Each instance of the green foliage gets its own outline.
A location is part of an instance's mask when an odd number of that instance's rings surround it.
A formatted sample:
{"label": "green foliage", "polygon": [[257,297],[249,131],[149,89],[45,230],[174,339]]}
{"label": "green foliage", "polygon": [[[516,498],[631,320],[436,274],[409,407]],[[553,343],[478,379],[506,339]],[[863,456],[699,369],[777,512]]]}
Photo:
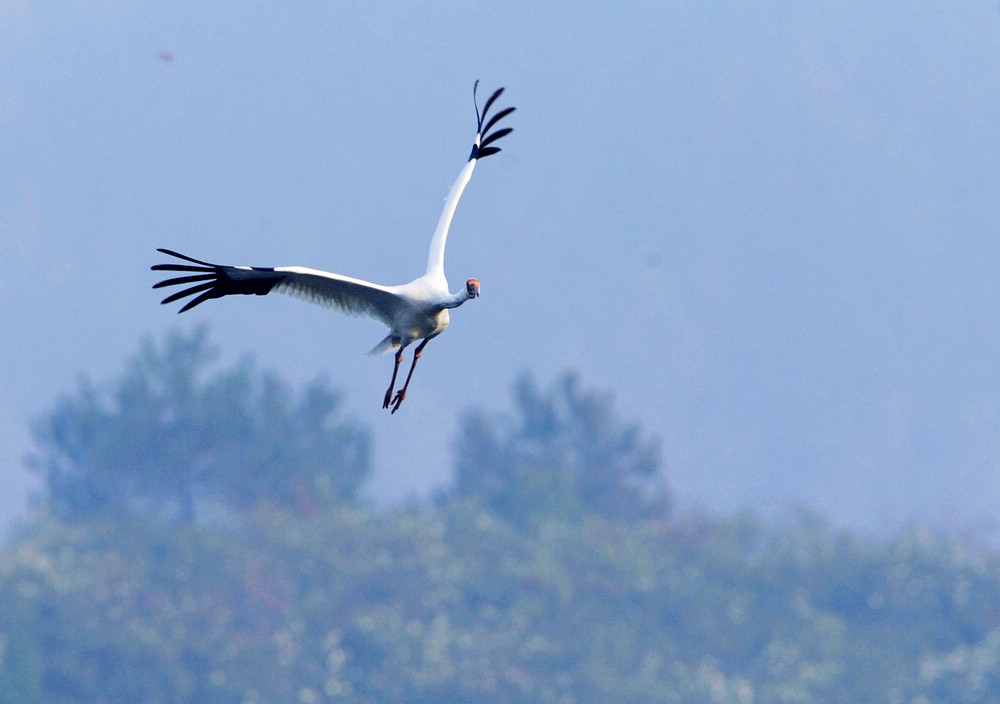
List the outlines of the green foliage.
{"label": "green foliage", "polygon": [[[663,489],[656,482],[656,444],[614,418],[609,395],[583,391],[569,374],[543,392],[526,376],[515,386],[516,417],[469,413],[458,444],[458,485],[436,506],[377,511],[351,501],[368,468],[366,435],[338,417],[337,396],[318,383],[297,397],[284,384],[246,364],[209,374],[210,353],[201,334],[170,337],[161,349],[148,343],[110,395],[85,383],[38,426],[36,467],[47,481],[52,508],[0,555],[0,704],[343,702],[348,704],[482,702],[502,704],[849,704],[868,702],[1000,704],[1000,554],[916,528],[880,543],[846,533],[805,512],[783,523],[766,524],[748,514],[722,519],[696,515],[668,519]],[[233,521],[189,519],[211,509],[240,517]]]}
{"label": "green foliage", "polygon": [[171,333],[160,348],[147,340],[113,390],[104,394],[84,380],[76,395],[61,400],[53,412],[35,425],[34,435],[38,450],[30,465],[42,476],[52,508],[60,517],[77,519],[111,513],[157,514],[191,521],[199,511],[244,509],[264,499],[294,506],[353,499],[370,469],[370,443],[368,434],[339,416],[340,397],[323,381],[315,381],[298,397],[275,375],[258,373],[249,362],[209,373],[214,354],[203,330],[188,336]]}
{"label": "green foliage", "polygon": [[36,692],[35,702],[401,702],[595,703],[824,702],[1000,702],[1000,555],[969,550],[949,539],[914,529],[883,545],[858,540],[806,518],[781,526],[765,526],[752,519],[621,522],[590,516],[578,522],[541,521],[536,532],[519,531],[472,502],[456,502],[435,510],[401,510],[380,514],[362,508],[330,507],[305,515],[274,506],[256,510],[236,534],[221,527],[121,521],[72,526],[47,518],[31,537],[0,556],[0,642],[19,645],[0,652],[0,692]]}
{"label": "green foliage", "polygon": [[567,372],[545,391],[540,390],[529,373],[521,376],[513,387],[516,415],[491,416],[479,410],[469,411],[463,419],[457,446],[456,483],[451,495],[462,498],[475,497],[496,514],[518,523],[531,523],[535,518],[556,516],[575,521],[591,513],[611,519],[629,521],[665,515],[668,505],[665,488],[658,475],[658,446],[655,440],[644,438],[637,424],[623,424],[615,417],[611,394],[581,389],[576,375]]}

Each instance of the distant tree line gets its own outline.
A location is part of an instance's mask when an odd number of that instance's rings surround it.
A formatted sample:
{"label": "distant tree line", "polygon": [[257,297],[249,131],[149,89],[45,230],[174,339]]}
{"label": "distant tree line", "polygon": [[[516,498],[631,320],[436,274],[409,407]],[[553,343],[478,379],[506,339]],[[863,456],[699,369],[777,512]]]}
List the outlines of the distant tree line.
{"label": "distant tree line", "polygon": [[751,516],[674,515],[659,467],[659,447],[639,426],[617,419],[610,394],[584,388],[573,373],[541,388],[529,374],[515,380],[511,411],[470,410],[460,419],[453,482],[429,503],[376,510],[357,498],[371,467],[370,436],[343,412],[340,396],[322,379],[298,390],[247,362],[219,370],[204,331],[146,343],[119,379],[104,388],[85,381],[36,423],[32,467],[44,481],[46,501],[0,554],[0,704],[223,702],[580,703],[1000,702],[1000,553],[918,527],[880,541],[840,531],[809,512],[772,524]]}

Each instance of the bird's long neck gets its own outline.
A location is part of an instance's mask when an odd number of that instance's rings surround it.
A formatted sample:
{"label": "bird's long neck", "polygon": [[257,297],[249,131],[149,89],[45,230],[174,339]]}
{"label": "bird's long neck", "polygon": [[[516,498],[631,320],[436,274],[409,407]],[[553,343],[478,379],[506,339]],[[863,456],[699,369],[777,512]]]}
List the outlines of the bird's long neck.
{"label": "bird's long neck", "polygon": [[472,298],[467,289],[463,289],[455,294],[449,294],[448,296],[442,304],[442,308],[456,308]]}
{"label": "bird's long neck", "polygon": [[427,274],[439,275],[444,278],[444,253],[449,229],[458,203],[475,167],[477,159],[470,159],[461,172],[449,192],[436,229],[434,233],[430,244],[427,267]]}

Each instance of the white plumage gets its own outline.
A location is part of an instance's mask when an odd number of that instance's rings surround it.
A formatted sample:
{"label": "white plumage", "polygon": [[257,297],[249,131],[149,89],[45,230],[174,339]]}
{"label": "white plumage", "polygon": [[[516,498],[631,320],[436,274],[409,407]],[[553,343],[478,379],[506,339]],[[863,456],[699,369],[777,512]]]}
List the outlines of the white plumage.
{"label": "white plumage", "polygon": [[[300,266],[273,267],[221,266],[198,260],[164,248],[159,251],[191,263],[153,265],[152,270],[183,272],[187,275],[160,281],[153,288],[193,284],[165,298],[163,304],[198,294],[178,311],[183,312],[209,299],[238,294],[264,295],[273,291],[289,295],[351,315],[372,318],[383,322],[389,329],[388,335],[372,350],[372,354],[396,350],[392,379],[382,405],[395,413],[404,399],[417,361],[428,341],[443,332],[450,320],[449,310],[479,296],[479,280],[469,278],[463,290],[450,294],[444,271],[444,255],[448,233],[456,208],[478,160],[501,151],[491,144],[511,132],[513,128],[491,129],[502,119],[514,111],[514,107],[504,108],[487,121],[488,111],[504,89],[499,87],[487,100],[481,114],[476,104],[477,132],[469,158],[450,190],[430,244],[426,272],[420,277],[404,285],[386,286],[338,274]],[[406,380],[393,399],[393,392],[404,348],[420,339]]]}

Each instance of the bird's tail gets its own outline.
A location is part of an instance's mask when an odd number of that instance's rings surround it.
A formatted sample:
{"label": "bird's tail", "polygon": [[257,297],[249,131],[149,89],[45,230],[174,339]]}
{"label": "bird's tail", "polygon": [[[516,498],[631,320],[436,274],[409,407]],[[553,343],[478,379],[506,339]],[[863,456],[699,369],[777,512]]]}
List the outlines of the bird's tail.
{"label": "bird's tail", "polygon": [[384,339],[368,352],[368,355],[375,356],[396,350],[400,345],[399,339],[390,334],[385,337]]}

